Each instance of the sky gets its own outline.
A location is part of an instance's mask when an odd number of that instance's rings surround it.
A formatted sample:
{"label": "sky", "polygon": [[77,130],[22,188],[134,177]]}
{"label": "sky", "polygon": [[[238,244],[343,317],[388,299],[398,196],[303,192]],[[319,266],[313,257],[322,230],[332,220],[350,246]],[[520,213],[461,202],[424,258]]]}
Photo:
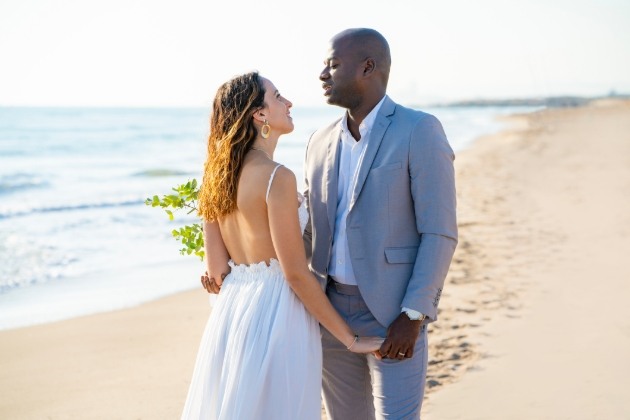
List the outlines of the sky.
{"label": "sky", "polygon": [[296,0],[0,0],[0,106],[209,106],[219,85],[234,75],[257,69],[274,83],[277,88],[296,105],[310,106],[325,105],[319,78],[331,36],[348,27],[370,27],[379,30],[389,41],[393,61],[387,93],[398,102],[411,105],[460,100],[571,95],[589,96],[630,92],[630,0],[361,0],[319,0],[307,3]]}

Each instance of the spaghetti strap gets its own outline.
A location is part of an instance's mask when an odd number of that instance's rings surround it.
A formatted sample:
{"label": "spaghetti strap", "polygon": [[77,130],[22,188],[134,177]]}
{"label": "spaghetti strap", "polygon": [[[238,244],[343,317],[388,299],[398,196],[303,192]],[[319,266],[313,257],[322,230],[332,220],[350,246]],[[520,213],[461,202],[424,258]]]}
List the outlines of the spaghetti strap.
{"label": "spaghetti strap", "polygon": [[268,198],[273,179],[278,168],[282,166],[281,164],[278,164],[274,169],[270,177],[266,194],[266,202],[268,202]]}

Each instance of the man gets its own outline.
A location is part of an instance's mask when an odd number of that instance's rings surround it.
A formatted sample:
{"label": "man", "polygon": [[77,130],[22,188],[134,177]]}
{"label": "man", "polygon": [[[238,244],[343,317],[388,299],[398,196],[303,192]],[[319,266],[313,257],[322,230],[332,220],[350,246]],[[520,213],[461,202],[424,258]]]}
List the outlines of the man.
{"label": "man", "polygon": [[427,359],[426,325],[437,319],[437,308],[445,278],[457,243],[456,209],[453,162],[454,156],[440,123],[434,116],[397,105],[386,94],[391,61],[388,43],[380,33],[370,28],[347,29],[332,38],[320,77],[327,103],[345,108],[344,116],[329,126],[316,131],[310,139],[306,152],[305,173],[310,219],[304,237],[311,269],[323,284],[333,305],[360,336],[386,337],[379,351],[383,359],[370,355],[352,353],[322,328],[323,362],[323,398],[328,417],[333,420],[388,418],[397,419],[419,419],[426,377]]}

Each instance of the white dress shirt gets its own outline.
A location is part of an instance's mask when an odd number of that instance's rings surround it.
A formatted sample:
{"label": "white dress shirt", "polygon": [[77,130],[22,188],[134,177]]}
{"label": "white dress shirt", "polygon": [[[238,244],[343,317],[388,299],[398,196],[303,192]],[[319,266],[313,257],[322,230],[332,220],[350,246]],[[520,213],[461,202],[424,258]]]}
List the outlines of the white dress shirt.
{"label": "white dress shirt", "polygon": [[350,259],[346,230],[346,219],[352,204],[352,198],[356,185],[358,173],[368,144],[371,131],[377,114],[385,98],[380,101],[364,119],[359,126],[360,140],[356,141],[348,129],[347,112],[343,118],[341,124],[340,146],[337,205],[331,258],[329,264],[329,275],[339,283],[353,285],[357,284]]}

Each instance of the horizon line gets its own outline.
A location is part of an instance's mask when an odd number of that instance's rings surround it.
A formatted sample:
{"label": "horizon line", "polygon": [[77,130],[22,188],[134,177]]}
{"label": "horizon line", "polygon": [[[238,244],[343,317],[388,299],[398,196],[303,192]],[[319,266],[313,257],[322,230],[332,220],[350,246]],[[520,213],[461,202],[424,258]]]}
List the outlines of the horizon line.
{"label": "horizon line", "polygon": [[[464,99],[450,100],[437,100],[421,102],[409,102],[401,103],[402,105],[412,107],[444,107],[462,105],[470,105],[499,104],[510,105],[510,102],[517,106],[519,102],[526,105],[528,101],[532,102],[559,99],[597,100],[595,99],[613,98],[626,99],[630,98],[630,93],[624,93],[611,91],[607,94],[601,95],[582,95],[570,94],[548,95],[501,97],[480,97]],[[211,105],[186,105],[182,104],[162,105],[113,104],[5,104],[0,103],[0,108],[52,108],[65,109],[89,108],[96,109],[98,108],[105,109],[210,109]],[[299,108],[325,108],[334,107],[336,106],[325,103],[320,105],[314,104],[301,105],[293,106]]]}

